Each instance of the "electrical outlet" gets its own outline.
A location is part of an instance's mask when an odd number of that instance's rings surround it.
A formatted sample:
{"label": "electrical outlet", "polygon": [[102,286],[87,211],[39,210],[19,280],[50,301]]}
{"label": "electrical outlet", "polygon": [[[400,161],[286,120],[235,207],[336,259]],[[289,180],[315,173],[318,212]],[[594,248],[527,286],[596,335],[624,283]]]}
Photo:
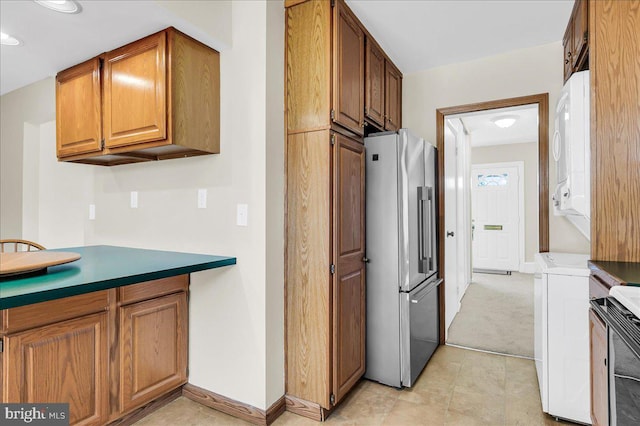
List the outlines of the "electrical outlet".
{"label": "electrical outlet", "polygon": [[130,207],[133,208],[138,208],[138,192],[136,191],[131,191],[130,196]]}
{"label": "electrical outlet", "polygon": [[207,207],[207,189],[198,189],[197,195],[198,193],[197,202],[197,207],[200,209],[206,209]]}
{"label": "electrical outlet", "polygon": [[89,207],[89,220],[95,220],[96,216],[95,208],[95,204],[90,204]]}
{"label": "electrical outlet", "polygon": [[248,226],[248,205],[246,204],[238,204],[237,207],[237,225],[240,226]]}

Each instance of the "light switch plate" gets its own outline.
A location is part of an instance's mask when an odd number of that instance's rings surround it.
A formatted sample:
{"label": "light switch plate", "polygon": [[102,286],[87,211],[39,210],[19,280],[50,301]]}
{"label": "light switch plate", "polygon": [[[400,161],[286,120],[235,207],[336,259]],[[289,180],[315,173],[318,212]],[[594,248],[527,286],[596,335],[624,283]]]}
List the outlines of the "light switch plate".
{"label": "light switch plate", "polygon": [[89,207],[89,220],[95,220],[95,215],[96,213],[95,204],[90,204]]}
{"label": "light switch plate", "polygon": [[133,208],[138,208],[138,192],[136,191],[131,191],[130,196],[130,207]]}
{"label": "light switch plate", "polygon": [[207,208],[207,189],[198,189],[197,207],[200,209],[204,209]]}
{"label": "light switch plate", "polygon": [[248,226],[248,205],[246,204],[238,204],[237,207],[237,225],[240,226]]}

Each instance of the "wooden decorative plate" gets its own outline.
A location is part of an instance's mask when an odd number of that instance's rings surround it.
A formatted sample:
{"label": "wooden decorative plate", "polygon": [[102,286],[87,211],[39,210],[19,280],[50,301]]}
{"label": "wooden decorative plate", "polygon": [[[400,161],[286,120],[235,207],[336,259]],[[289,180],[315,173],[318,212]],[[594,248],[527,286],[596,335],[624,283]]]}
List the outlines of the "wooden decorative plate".
{"label": "wooden decorative plate", "polygon": [[48,267],[72,262],[81,258],[80,254],[71,252],[44,251],[0,253],[0,276],[27,273],[47,268]]}

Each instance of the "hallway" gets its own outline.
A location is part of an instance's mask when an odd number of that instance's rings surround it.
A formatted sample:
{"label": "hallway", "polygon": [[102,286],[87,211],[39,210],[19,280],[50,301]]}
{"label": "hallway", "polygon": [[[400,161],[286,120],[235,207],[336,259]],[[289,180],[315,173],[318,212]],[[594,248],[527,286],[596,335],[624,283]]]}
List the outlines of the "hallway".
{"label": "hallway", "polygon": [[455,317],[448,331],[447,343],[453,345],[499,353],[533,358],[534,353],[534,318],[533,275],[514,272],[510,275],[502,275],[479,273],[474,273],[470,284],[462,300],[460,312]]}

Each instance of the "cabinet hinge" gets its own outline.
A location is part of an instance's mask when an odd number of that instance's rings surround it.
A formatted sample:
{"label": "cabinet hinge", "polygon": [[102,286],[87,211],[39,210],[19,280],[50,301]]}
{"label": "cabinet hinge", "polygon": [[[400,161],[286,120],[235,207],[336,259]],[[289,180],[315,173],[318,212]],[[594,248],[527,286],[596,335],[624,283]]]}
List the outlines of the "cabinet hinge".
{"label": "cabinet hinge", "polygon": [[335,264],[331,264],[330,267],[330,272],[332,275],[335,274]]}
{"label": "cabinet hinge", "polygon": [[101,148],[99,149],[104,150],[105,146],[105,141],[104,137],[101,141]]}
{"label": "cabinet hinge", "polygon": [[3,339],[0,339],[0,353],[4,352],[3,351]]}
{"label": "cabinet hinge", "polygon": [[331,145],[334,146],[335,144],[335,134],[332,134],[330,140]]}
{"label": "cabinet hinge", "polygon": [[331,7],[335,7],[335,0],[331,0]]}
{"label": "cabinet hinge", "polygon": [[331,405],[335,405],[335,396],[332,392],[330,395],[330,403]]}
{"label": "cabinet hinge", "polygon": [[333,108],[330,112],[330,116],[331,120],[335,120],[335,111]]}
{"label": "cabinet hinge", "polygon": [[365,115],[368,115],[369,110],[367,109],[369,108],[365,107],[364,110]]}

